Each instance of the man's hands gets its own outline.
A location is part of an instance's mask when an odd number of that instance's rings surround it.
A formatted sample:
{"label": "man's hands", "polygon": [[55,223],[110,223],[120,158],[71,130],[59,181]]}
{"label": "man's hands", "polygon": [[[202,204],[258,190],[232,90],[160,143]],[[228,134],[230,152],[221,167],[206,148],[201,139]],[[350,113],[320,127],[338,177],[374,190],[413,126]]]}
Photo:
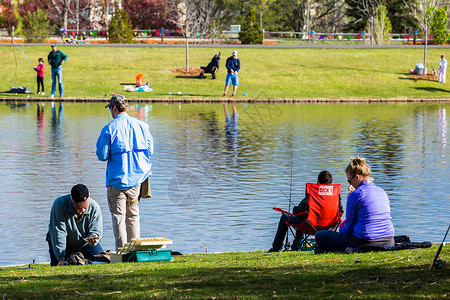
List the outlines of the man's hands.
{"label": "man's hands", "polygon": [[99,236],[96,234],[95,234],[91,236],[86,239],[86,240],[88,243],[88,244],[93,246],[98,243],[99,239]]}

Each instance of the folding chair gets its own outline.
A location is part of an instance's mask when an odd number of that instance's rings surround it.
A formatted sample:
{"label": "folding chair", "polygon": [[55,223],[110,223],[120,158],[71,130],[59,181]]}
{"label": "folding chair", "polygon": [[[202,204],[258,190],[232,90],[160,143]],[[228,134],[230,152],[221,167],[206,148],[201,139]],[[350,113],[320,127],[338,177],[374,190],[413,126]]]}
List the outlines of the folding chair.
{"label": "folding chair", "polygon": [[294,228],[297,232],[302,234],[299,246],[299,250],[307,250],[308,246],[308,239],[319,231],[332,229],[333,230],[337,229],[338,225],[342,222],[341,218],[342,214],[339,210],[340,188],[340,184],[325,185],[312,183],[306,183],[306,188],[305,193],[308,206],[308,211],[301,212],[296,215],[278,208],[274,207],[274,210],[290,215],[299,216],[306,215],[306,219],[298,225],[287,224],[289,228]]}

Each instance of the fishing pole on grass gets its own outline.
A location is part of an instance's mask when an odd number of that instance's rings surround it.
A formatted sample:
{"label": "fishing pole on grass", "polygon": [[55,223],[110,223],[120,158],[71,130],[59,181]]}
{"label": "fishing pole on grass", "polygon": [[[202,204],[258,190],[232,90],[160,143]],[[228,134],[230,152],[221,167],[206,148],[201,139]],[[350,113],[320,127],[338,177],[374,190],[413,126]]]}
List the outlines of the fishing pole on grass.
{"label": "fishing pole on grass", "polygon": [[27,59],[31,65],[33,65],[31,61],[27,56],[22,50],[16,43],[15,44],[13,40],[13,45],[17,46],[17,47],[21,52]]}
{"label": "fishing pole on grass", "polygon": [[440,260],[438,260],[438,258],[443,247],[445,240],[450,229],[450,225],[449,225],[445,235],[441,243],[433,260],[430,270],[435,269],[433,268],[439,269],[443,267],[444,263]]}

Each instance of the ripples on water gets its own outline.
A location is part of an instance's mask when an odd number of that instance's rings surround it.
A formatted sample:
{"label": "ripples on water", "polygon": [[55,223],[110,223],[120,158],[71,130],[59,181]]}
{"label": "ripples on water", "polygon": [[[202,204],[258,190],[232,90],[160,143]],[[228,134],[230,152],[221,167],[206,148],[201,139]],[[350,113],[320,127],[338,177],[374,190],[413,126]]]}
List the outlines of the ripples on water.
{"label": "ripples on water", "polygon": [[[153,158],[152,198],[141,202],[142,233],[143,237],[164,236],[174,240],[173,249],[185,253],[227,251],[269,249],[280,217],[271,207],[277,206],[287,209],[290,190],[291,160],[292,164],[292,199],[296,203],[303,199],[305,182],[315,182],[319,171],[327,169],[332,172],[336,183],[340,183],[345,191],[348,185],[343,171],[351,156],[359,155],[367,157],[371,165],[375,182],[387,191],[391,200],[392,215],[397,234],[407,234],[415,241],[440,241],[449,222],[449,189],[448,104],[353,104],[349,105],[297,104],[237,104],[238,118],[226,121],[223,104],[152,104],[131,106],[130,114],[146,120],[150,125],[155,142],[155,154]],[[101,129],[108,121],[107,110],[100,104],[66,104],[62,107],[45,103],[44,114],[37,115],[36,104],[12,105],[2,103],[0,107],[1,112],[0,123],[0,184],[3,190],[0,196],[0,238],[7,247],[0,249],[0,265],[48,261],[48,252],[44,237],[47,230],[50,207],[55,198],[65,193],[76,183],[85,183],[90,189],[92,198],[99,202],[104,215],[104,237],[102,243],[105,249],[113,249],[113,236],[109,211],[106,203],[105,172],[106,164],[96,160],[95,144]],[[232,116],[232,105],[227,105],[228,110]]]}

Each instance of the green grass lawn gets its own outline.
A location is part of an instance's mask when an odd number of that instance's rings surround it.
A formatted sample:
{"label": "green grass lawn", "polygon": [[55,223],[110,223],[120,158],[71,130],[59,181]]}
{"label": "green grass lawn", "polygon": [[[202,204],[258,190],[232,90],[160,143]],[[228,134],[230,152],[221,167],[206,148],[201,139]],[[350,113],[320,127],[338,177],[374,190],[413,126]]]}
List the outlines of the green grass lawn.
{"label": "green grass lawn", "polygon": [[[137,263],[127,263],[104,265],[72,266],[53,268],[41,265],[32,265],[31,269],[18,267],[0,268],[0,292],[4,299],[53,299],[87,297],[108,299],[112,298],[135,299],[151,298],[188,299],[254,299],[269,298],[312,299],[447,299],[450,295],[450,279],[449,264],[438,270],[429,270],[437,248],[436,244],[433,248],[392,252],[355,254],[326,254],[316,255],[311,252],[266,253],[261,251],[217,254],[202,254],[182,256],[176,256],[173,262]],[[449,260],[450,250],[445,246],[440,258]]]}
{"label": "green grass lawn", "polygon": [[[423,59],[423,49],[264,49],[240,48],[239,55],[242,65],[240,73],[240,84],[237,95],[240,99],[321,98],[338,99],[359,98],[382,99],[395,98],[416,99],[447,98],[450,90],[449,83],[444,84],[426,80],[414,80],[406,75],[415,65]],[[123,93],[129,98],[154,99],[220,99],[223,92],[225,73],[225,60],[231,54],[232,48],[190,48],[190,67],[205,66],[217,51],[222,51],[221,67],[216,80],[195,78],[179,76],[170,72],[171,69],[185,67],[185,48],[131,47],[72,47],[61,45],[58,49],[70,56],[64,67],[64,76],[65,96],[69,98],[107,98],[104,94]],[[31,88],[33,95],[36,90],[35,73],[28,61],[16,47],[8,46],[0,46],[0,59],[2,67],[0,74],[0,92],[9,90],[11,86],[23,85]],[[153,92],[122,92],[123,84],[135,84],[135,74],[144,73],[144,81],[150,83]],[[38,57],[47,58],[51,46],[28,46],[22,45],[22,49],[36,66]],[[448,51],[441,49],[429,49],[428,53],[429,69],[437,69],[441,53]],[[45,84],[47,96],[51,87],[50,67],[46,63]],[[1,92],[0,96],[17,96]],[[181,91],[181,96],[175,95]]]}

